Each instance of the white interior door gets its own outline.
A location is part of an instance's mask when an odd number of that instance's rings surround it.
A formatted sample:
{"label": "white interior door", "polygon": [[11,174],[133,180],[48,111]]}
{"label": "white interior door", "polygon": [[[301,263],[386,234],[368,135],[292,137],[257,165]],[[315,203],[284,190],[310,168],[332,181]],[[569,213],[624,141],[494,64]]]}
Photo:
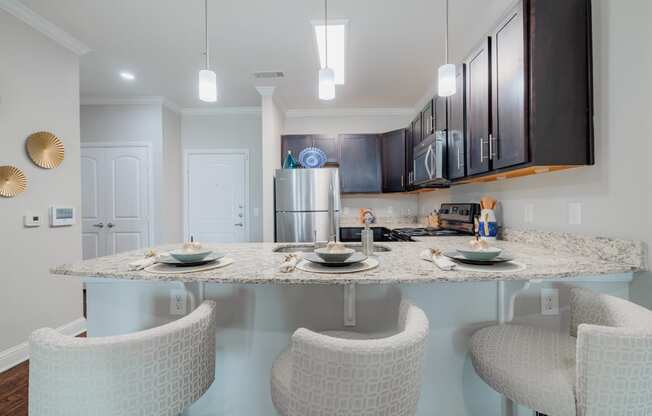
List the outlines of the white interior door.
{"label": "white interior door", "polygon": [[149,181],[149,153],[147,148],[141,147],[82,147],[82,196],[83,258],[90,258],[113,254],[145,247],[150,244],[149,203],[150,186]]}
{"label": "white interior door", "polygon": [[215,154],[201,154],[197,153],[187,155],[187,207],[186,211],[187,237],[193,236],[196,241],[208,243],[227,243],[248,241],[248,220],[246,203],[247,181],[247,155],[243,153]]}

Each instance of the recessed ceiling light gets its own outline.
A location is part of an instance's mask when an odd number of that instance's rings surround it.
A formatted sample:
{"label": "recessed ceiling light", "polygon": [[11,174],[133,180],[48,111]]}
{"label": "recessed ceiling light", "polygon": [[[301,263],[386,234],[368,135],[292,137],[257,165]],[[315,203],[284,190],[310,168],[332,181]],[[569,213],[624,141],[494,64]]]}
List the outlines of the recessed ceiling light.
{"label": "recessed ceiling light", "polygon": [[132,73],[124,71],[123,70],[120,74],[121,78],[125,80],[131,81],[135,80],[135,75]]}

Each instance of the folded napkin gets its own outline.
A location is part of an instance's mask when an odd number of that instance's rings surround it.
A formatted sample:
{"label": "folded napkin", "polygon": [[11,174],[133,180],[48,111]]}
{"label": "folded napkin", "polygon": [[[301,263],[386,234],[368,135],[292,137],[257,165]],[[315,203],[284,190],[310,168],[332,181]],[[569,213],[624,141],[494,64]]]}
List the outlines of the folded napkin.
{"label": "folded napkin", "polygon": [[301,259],[301,257],[302,257],[300,253],[293,253],[285,257],[283,262],[281,263],[279,267],[281,272],[286,273],[287,273],[291,272],[295,270],[296,266]]}
{"label": "folded napkin", "polygon": [[130,271],[137,271],[142,270],[157,263],[159,257],[163,255],[167,255],[169,253],[162,253],[158,255],[152,250],[145,253],[145,258],[134,261],[129,263],[128,267]]}
{"label": "folded napkin", "polygon": [[456,263],[446,257],[442,255],[440,251],[433,249],[426,249],[420,253],[420,258],[424,260],[432,262],[440,269],[444,271],[448,271],[456,269]]}
{"label": "folded napkin", "polygon": [[137,271],[142,270],[156,263],[157,259],[156,257],[147,257],[149,258],[145,258],[131,262],[128,265],[129,270],[132,271]]}

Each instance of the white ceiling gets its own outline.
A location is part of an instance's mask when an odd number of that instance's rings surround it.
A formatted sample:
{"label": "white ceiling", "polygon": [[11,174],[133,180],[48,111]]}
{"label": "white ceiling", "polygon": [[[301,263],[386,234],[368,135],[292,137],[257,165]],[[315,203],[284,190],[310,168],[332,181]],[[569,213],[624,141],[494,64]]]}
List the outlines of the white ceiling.
{"label": "white ceiling", "polygon": [[[444,0],[329,0],[329,18],[349,20],[346,84],[337,88],[337,99],[329,104],[317,100],[317,72],[319,65],[311,20],[323,18],[323,0],[209,0],[211,57],[213,69],[217,72],[220,91],[219,106],[258,106],[260,101],[251,72],[265,70],[284,71],[286,78],[277,82],[277,98],[286,109],[385,107],[413,107],[433,85],[437,66],[443,61]],[[83,96],[114,98],[145,96],[163,96],[185,108],[211,106],[200,102],[196,95],[197,71],[202,66],[203,34],[203,0],[20,0],[28,7],[88,45],[93,51],[81,57],[81,92]],[[464,56],[507,8],[513,0],[451,0],[451,58],[455,60]],[[131,70],[138,78],[129,84],[118,77],[121,70]]]}

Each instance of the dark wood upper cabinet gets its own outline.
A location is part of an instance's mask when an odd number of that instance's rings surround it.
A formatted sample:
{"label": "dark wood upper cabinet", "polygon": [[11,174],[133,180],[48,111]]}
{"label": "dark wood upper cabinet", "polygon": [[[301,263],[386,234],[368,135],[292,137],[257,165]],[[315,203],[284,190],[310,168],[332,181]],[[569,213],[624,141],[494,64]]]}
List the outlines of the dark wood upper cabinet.
{"label": "dark wood upper cabinet", "polygon": [[434,133],[435,127],[434,99],[430,99],[426,104],[423,109],[421,113],[421,124],[422,128],[421,135],[421,141],[429,136]]}
{"label": "dark wood upper cabinet", "polygon": [[411,190],[413,181],[413,147],[412,132],[412,128],[411,123],[405,130],[405,147],[404,154],[406,170],[405,174],[406,180],[406,190]]}
{"label": "dark wood upper cabinet", "polygon": [[348,135],[339,135],[340,153],[339,161],[340,171],[341,193],[380,193],[382,189],[381,164],[381,153],[379,135],[373,134],[360,134]]}
{"label": "dark wood upper cabinet", "polygon": [[447,125],[448,123],[447,119],[448,107],[448,100],[444,97],[438,97],[433,98],[434,116],[434,130],[439,131],[447,129]]}
{"label": "dark wood upper cabinet", "polygon": [[412,145],[417,146],[422,140],[424,138],[422,134],[422,114],[420,111],[411,124],[412,128]]}
{"label": "dark wood upper cabinet", "polygon": [[458,64],[456,67],[456,94],[448,98],[448,165],[449,179],[454,180],[466,177],[466,149],[465,132],[466,114],[465,101],[466,95],[465,91],[466,87],[466,68],[465,64]]}
{"label": "dark wood upper cabinet", "polygon": [[405,155],[406,147],[406,133],[405,129],[400,129],[380,135],[381,147],[382,173],[382,192],[386,193],[395,192],[403,192],[406,188],[406,159]]}
{"label": "dark wood upper cabinet", "polygon": [[492,105],[492,132],[489,138],[489,156],[494,170],[522,164],[528,161],[528,137],[526,133],[525,46],[524,10],[522,3],[508,14],[506,18],[491,35],[492,79],[491,85]]}
{"label": "dark wood upper cabinet", "polygon": [[283,135],[281,139],[281,164],[282,166],[289,151],[291,151],[294,158],[298,161],[299,154],[304,149],[308,147],[316,147],[324,151],[327,157],[327,163],[336,164],[338,163],[339,153],[339,149],[336,137],[321,135]]}
{"label": "dark wood upper cabinet", "polygon": [[490,59],[491,53],[490,40],[488,37],[469,57],[465,63],[467,70],[466,92],[467,96],[467,124],[466,128],[467,152],[467,169],[469,176],[488,172],[490,168],[489,159],[489,136],[491,132],[490,109],[491,96],[490,91]]}

